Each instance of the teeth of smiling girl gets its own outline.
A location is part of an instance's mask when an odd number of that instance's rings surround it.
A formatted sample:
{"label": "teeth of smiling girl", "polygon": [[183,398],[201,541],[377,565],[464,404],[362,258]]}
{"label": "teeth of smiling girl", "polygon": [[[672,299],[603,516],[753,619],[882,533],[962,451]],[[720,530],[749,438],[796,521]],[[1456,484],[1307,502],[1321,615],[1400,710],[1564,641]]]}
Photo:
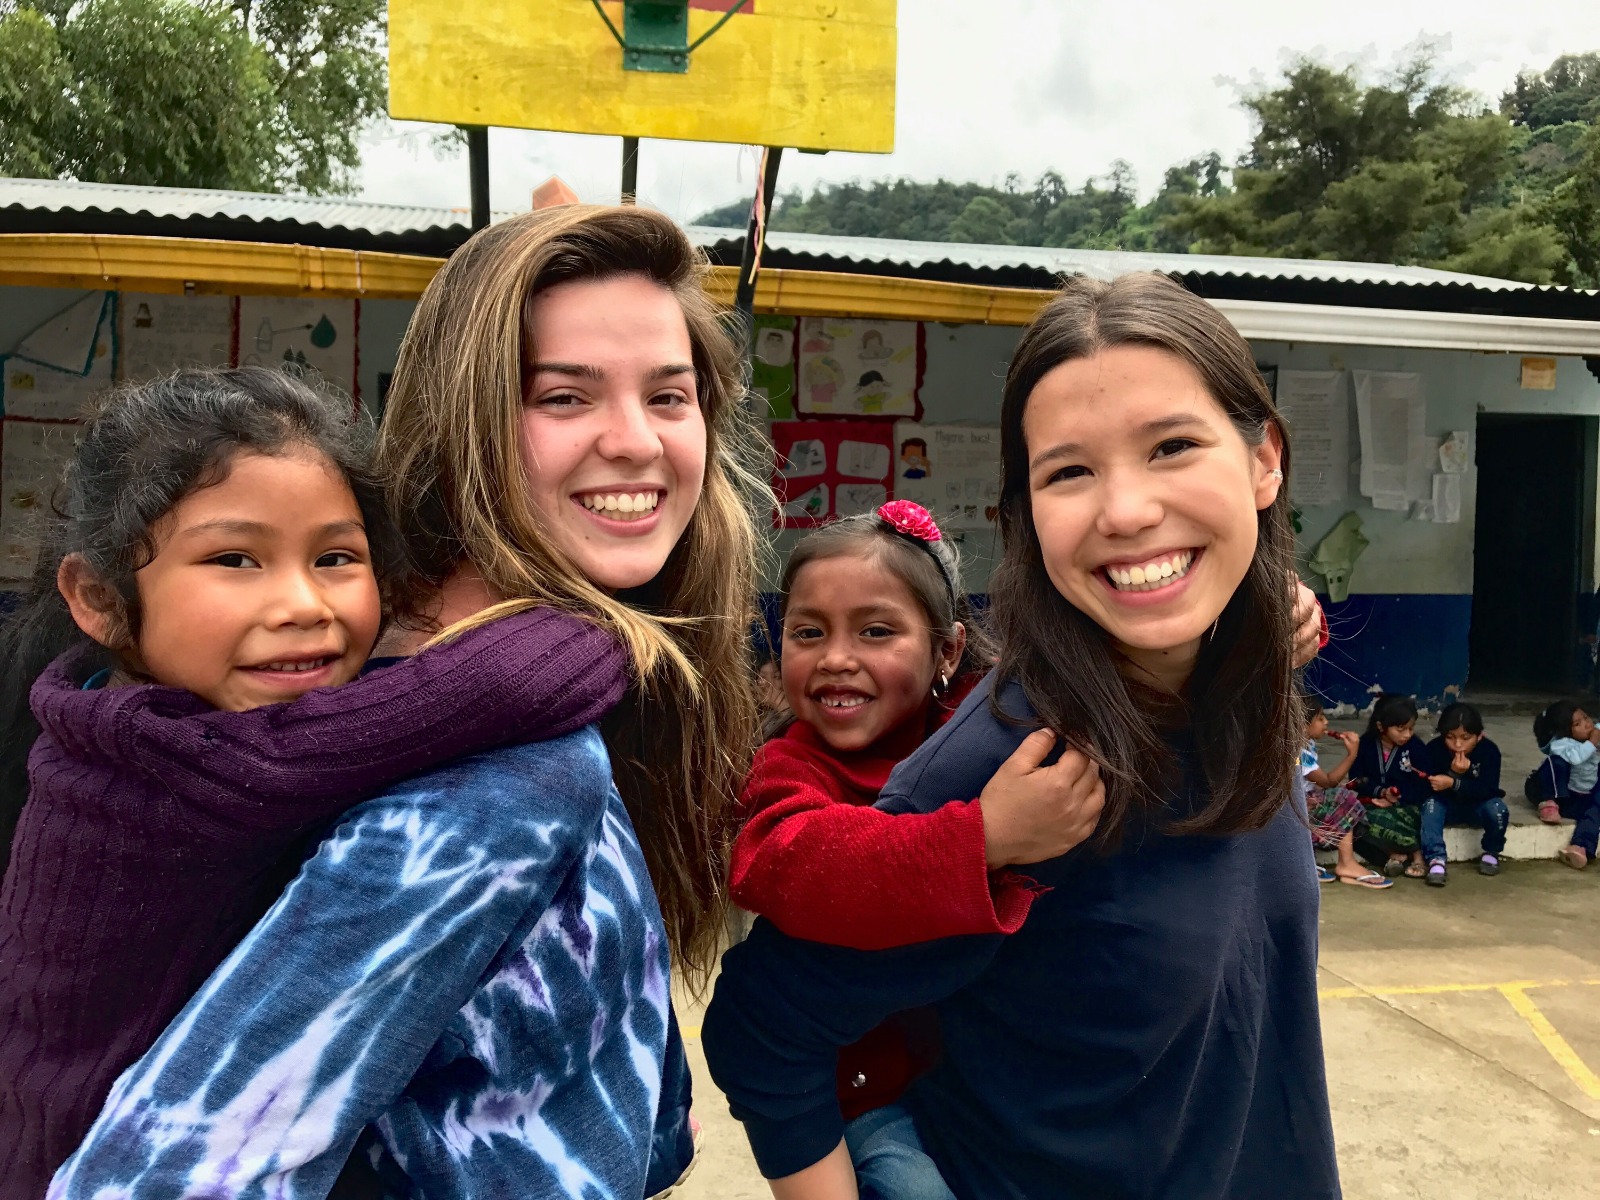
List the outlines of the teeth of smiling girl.
{"label": "teeth of smiling girl", "polygon": [[1134,592],[1153,591],[1169,585],[1186,574],[1193,561],[1193,551],[1182,551],[1131,567],[1108,566],[1104,570],[1105,575],[1117,590]]}
{"label": "teeth of smiling girl", "polygon": [[820,705],[827,708],[853,708],[863,705],[869,698],[857,695],[859,696],[826,696],[820,697]]}
{"label": "teeth of smiling girl", "polygon": [[295,673],[306,672],[318,669],[332,660],[326,658],[294,662],[277,662],[266,664],[260,669],[277,672]]}
{"label": "teeth of smiling girl", "polygon": [[659,492],[588,494],[580,497],[581,503],[591,511],[617,520],[637,520],[654,511],[659,501]]}

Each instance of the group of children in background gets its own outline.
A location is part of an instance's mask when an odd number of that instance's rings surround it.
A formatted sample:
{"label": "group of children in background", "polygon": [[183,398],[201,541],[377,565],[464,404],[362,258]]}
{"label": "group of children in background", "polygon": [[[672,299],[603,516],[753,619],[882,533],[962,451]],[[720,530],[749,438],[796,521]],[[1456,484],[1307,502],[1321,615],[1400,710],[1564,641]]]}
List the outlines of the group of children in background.
{"label": "group of children in background", "polygon": [[[1329,736],[1327,715],[1315,697],[1306,701],[1306,741],[1300,764],[1315,845],[1338,853],[1333,870],[1319,867],[1319,879],[1375,889],[1391,887],[1393,877],[1404,875],[1441,888],[1449,881],[1444,829],[1448,825],[1471,825],[1483,829],[1477,872],[1491,876],[1499,872],[1510,816],[1501,784],[1501,751],[1485,734],[1482,716],[1470,703],[1451,704],[1440,714],[1434,739],[1423,747],[1416,738],[1417,705],[1409,695],[1383,694],[1375,701],[1365,734],[1334,733],[1346,750],[1341,763],[1325,770],[1320,763],[1316,740]],[[1600,823],[1600,731],[1585,711],[1573,701],[1556,701],[1534,719],[1534,736],[1547,760],[1527,781],[1526,792],[1544,822],[1576,821],[1572,840],[1557,856],[1568,865],[1582,870],[1596,855]],[[1369,871],[1357,856],[1358,848],[1369,861],[1382,860],[1378,871]]]}

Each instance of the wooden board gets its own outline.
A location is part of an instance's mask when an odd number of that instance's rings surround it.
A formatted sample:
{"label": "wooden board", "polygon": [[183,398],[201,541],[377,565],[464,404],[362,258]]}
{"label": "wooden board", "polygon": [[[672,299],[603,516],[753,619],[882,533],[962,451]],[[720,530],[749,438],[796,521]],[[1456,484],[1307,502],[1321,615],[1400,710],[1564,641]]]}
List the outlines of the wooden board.
{"label": "wooden board", "polygon": [[[896,55],[896,0],[754,0],[754,11],[742,11],[690,56],[689,70],[681,75],[622,70],[622,50],[588,0],[393,0],[389,8],[390,114],[401,119],[588,133],[885,153],[893,150]],[[688,12],[691,43],[720,18],[718,13],[698,4]],[[601,5],[619,30],[623,26],[622,3]]]}

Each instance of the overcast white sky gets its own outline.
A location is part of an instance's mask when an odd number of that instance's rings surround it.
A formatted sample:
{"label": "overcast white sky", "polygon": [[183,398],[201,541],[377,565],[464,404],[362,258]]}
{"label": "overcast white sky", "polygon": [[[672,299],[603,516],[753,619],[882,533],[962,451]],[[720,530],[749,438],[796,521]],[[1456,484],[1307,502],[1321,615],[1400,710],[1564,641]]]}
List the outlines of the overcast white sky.
{"label": "overcast white sky", "polygon": [[[1544,68],[1557,54],[1600,50],[1600,0],[1212,0],[900,0],[896,151],[890,155],[784,156],[780,188],[834,181],[901,177],[999,182],[1011,170],[1030,180],[1052,166],[1075,185],[1121,156],[1134,165],[1143,194],[1154,190],[1167,166],[1216,148],[1230,161],[1247,144],[1251,129],[1236,101],[1240,85],[1272,80],[1288,59],[1302,52],[1371,69],[1390,68],[1420,35],[1441,41],[1441,60],[1452,78],[1493,102],[1523,68]],[[490,139],[492,205],[497,209],[524,209],[532,188],[557,173],[587,201],[614,201],[620,180],[620,138],[495,129]],[[757,158],[748,147],[645,140],[641,147],[640,199],[683,220],[753,192]],[[376,201],[467,206],[470,196],[465,153],[440,159],[432,152],[431,126],[396,122],[367,138],[360,195]]]}

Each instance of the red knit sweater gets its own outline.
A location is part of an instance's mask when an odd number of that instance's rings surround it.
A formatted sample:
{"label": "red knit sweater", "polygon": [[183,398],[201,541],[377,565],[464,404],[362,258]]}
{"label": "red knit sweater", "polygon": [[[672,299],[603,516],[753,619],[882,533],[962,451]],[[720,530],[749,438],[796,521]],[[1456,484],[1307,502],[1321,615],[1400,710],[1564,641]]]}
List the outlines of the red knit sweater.
{"label": "red knit sweater", "polygon": [[[1018,874],[988,871],[980,801],[958,796],[933,813],[891,815],[872,807],[895,765],[918,745],[919,737],[848,754],[832,750],[810,727],[798,721],[758,750],[740,802],[748,819],[734,845],[730,867],[731,897],[742,907],[765,917],[793,937],[865,950],[875,950],[964,935],[1013,933],[1022,926],[1037,890],[1032,881]],[[927,1014],[900,1014],[841,1052],[838,1071],[840,1104],[847,1119],[896,1099],[908,1084],[932,1065],[938,1054],[937,1034]],[[923,736],[942,725],[980,676],[959,680],[945,705],[935,707]]]}

